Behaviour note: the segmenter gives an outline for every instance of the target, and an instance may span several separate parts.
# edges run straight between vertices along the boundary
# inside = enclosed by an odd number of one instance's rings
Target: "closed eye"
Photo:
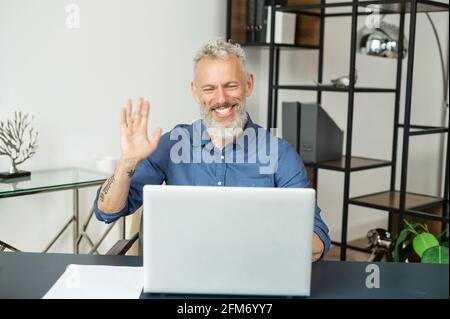
[[[208,92],[213,92],[214,90],[214,88],[212,87],[205,87],[201,90],[203,90],[203,92],[210,93]]]
[[[225,89],[232,90],[237,89],[238,87],[238,85],[236,84],[229,84],[225,86]]]

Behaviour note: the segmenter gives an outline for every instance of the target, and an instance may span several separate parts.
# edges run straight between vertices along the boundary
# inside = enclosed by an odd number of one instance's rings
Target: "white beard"
[[[225,142],[228,142],[233,139],[233,140],[240,136],[243,132],[243,130],[248,120],[248,115],[245,109],[245,100],[244,103],[237,106],[235,106],[236,110],[235,117],[228,127],[224,127],[220,122],[215,121],[212,115],[212,111],[201,106],[200,107],[201,116],[209,135],[214,137],[218,139],[225,140]]]

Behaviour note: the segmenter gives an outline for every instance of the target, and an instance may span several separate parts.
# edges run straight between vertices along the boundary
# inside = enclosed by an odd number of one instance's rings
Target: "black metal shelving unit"
[[[323,0],[316,4],[276,6],[275,0],[271,0],[271,42],[267,44],[252,44],[252,45],[269,47],[269,72],[267,120],[267,128],[271,128],[277,123],[278,103],[278,90],[289,90],[317,91],[317,102],[321,104],[322,92],[340,92],[348,94],[346,151],[346,155],[339,160],[322,162],[311,165],[314,172],[313,186],[317,186],[319,168],[344,172],[344,186],[341,242],[331,242],[341,247],[340,259],[345,261],[347,249],[367,251],[363,248],[352,246],[347,243],[349,205],[357,205],[389,212],[389,231],[393,220],[397,216],[397,233],[402,229],[404,216],[412,216],[441,222],[442,228],[445,228],[449,221],[449,186],[449,151],[447,146],[445,169],[444,193],[439,197],[407,192],[407,178],[409,147],[409,139],[414,136],[430,134],[448,134],[448,127],[436,127],[411,124],[412,85],[413,81],[416,19],[418,13],[427,12],[448,12],[449,5],[435,1],[421,0],[402,0],[352,1],[333,3],[327,3]],[[396,88],[375,88],[355,86],[357,20],[358,16],[372,14],[364,8],[377,4],[380,14],[399,14],[399,52],[403,52],[403,40],[406,14],[410,15],[405,99],[403,123],[400,123],[400,105],[402,74],[402,55],[398,54],[396,70]],[[350,63],[349,67],[350,83],[347,88],[337,88],[332,86],[298,85],[279,85],[280,50],[284,48],[295,49],[318,49],[318,65],[317,76],[318,82],[322,84],[323,76],[324,30],[326,17],[351,17]],[[353,129],[354,97],[356,93],[390,93],[395,95],[392,156],[391,161],[352,156],[352,137]],[[275,25],[275,11],[291,12],[300,15],[320,17],[320,37],[318,46],[284,45],[274,43]],[[350,198],[350,182],[351,172],[379,168],[391,166],[390,189],[382,192]],[[400,189],[396,190],[397,155],[401,156]],[[231,0],[228,0],[227,39],[231,38]],[[422,211],[431,207],[442,207],[443,217]],[[397,154],[398,141],[401,129],[403,134],[402,153]]]

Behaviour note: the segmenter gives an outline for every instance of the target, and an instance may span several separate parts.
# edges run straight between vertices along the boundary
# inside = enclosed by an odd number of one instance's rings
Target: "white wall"
[[[159,125],[166,130],[181,122],[191,122],[199,113],[189,91],[192,58],[196,49],[208,38],[225,35],[226,0],[163,1],[149,0],[77,0],[73,1],[51,0],[0,0],[0,118],[10,117],[14,110],[28,111],[35,116],[34,124],[39,133],[39,148],[37,154],[20,168],[32,170],[54,167],[78,166],[93,167],[98,157],[108,155],[119,156],[118,110],[127,97],[143,96],[151,100],[153,106],[149,130]],[[71,193],[61,192],[0,200],[0,238],[26,251],[40,251],[71,213]],[[390,159],[394,95],[358,94],[355,103],[353,155]],[[442,92],[437,52],[428,22],[420,15],[418,23],[416,52],[413,121],[417,124],[439,124],[439,100]],[[409,185],[411,191],[435,194],[438,168],[435,164],[438,139],[418,137],[411,146]],[[326,21],[325,37],[324,80],[348,73],[350,32],[350,23],[348,18],[333,18]],[[343,173],[321,170],[319,178],[319,202],[333,238],[339,240],[342,205]],[[248,109],[254,120],[262,125],[266,124],[268,49],[248,48],[249,68],[255,75],[257,85],[253,97],[248,100]],[[312,84],[317,71],[317,51],[283,51],[280,82],[284,84]],[[395,61],[357,55],[358,85],[391,87],[395,86]],[[389,188],[390,169],[383,168],[351,174],[351,197]],[[365,236],[368,229],[378,226],[386,227],[386,213],[350,206],[350,239]],[[343,93],[324,93],[323,106],[344,130],[346,126],[347,98]],[[70,30],[65,27],[65,5],[72,2],[79,4],[81,11],[81,29]],[[279,100],[313,101],[316,97],[313,92],[282,91]],[[433,14],[446,49],[448,36],[447,14]],[[54,247],[54,252],[71,252],[71,235],[69,231]],[[94,188],[81,192],[82,209],[85,213],[91,204]],[[94,238],[98,238],[105,225],[95,222],[90,226]],[[117,230],[99,250],[104,253],[117,239]],[[6,158],[0,157],[0,166],[4,171],[9,167]],[[406,59],[403,80],[406,76]]]
[[[77,0],[73,1],[51,0],[0,0],[0,119],[11,117],[15,109],[30,112],[35,116],[34,126],[39,133],[37,154],[19,168],[33,170],[56,167],[78,166],[93,167],[97,158],[106,155],[118,156],[120,151],[119,138],[119,109],[128,97],[144,96],[152,102],[150,130],[161,125],[165,131],[182,122],[190,122],[198,117],[198,108],[191,97],[190,84],[192,69],[192,59],[197,48],[209,38],[225,35],[226,2],[221,0],[170,1],[162,0]],[[40,251],[71,215],[71,192],[60,192],[0,200],[0,238],[26,251]],[[65,8],[71,2],[80,6],[80,29],[67,29]],[[71,252],[71,233],[67,232],[51,251],[58,252]],[[95,188],[81,192],[83,217],[91,205]],[[91,232],[97,239],[105,225],[93,220]],[[116,240],[116,231],[99,251],[106,251]],[[0,170],[8,170],[9,164],[5,157],[0,157]]]

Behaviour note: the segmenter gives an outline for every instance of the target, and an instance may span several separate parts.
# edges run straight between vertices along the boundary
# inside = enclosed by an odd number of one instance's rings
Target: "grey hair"
[[[245,77],[247,75],[246,60],[246,56],[245,52],[239,44],[224,41],[222,38],[219,38],[210,40],[204,45],[200,48],[194,58],[194,76],[195,74],[195,68],[197,64],[200,60],[204,58],[225,60],[229,58],[230,55],[234,55],[239,59],[242,71]]]

